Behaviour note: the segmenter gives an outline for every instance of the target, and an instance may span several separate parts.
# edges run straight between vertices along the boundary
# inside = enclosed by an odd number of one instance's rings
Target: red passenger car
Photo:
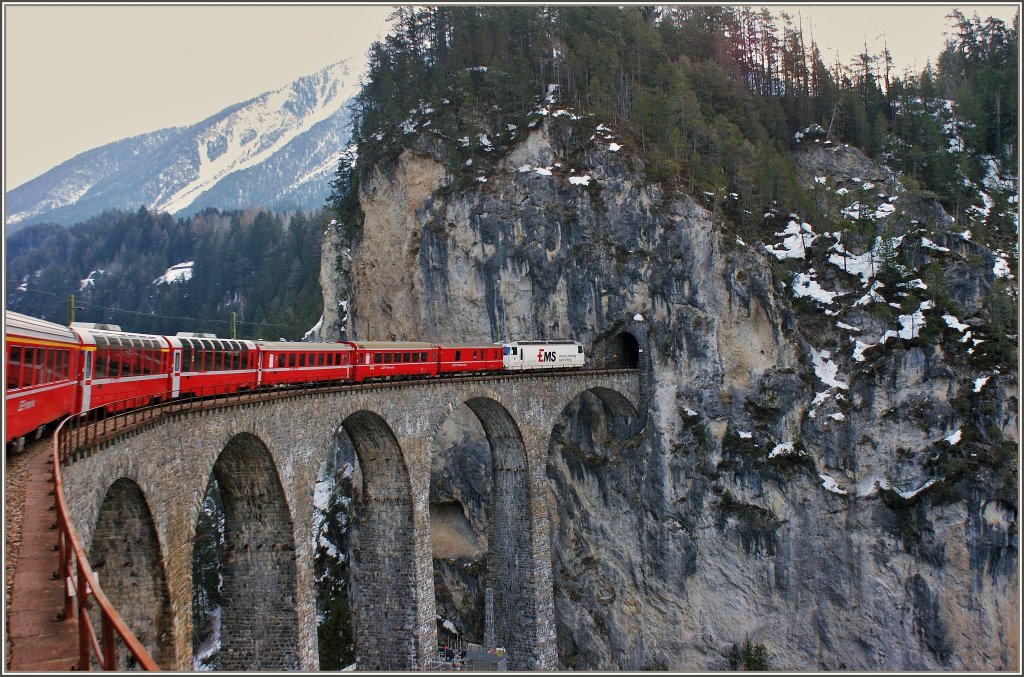
[[[442,345],[438,346],[440,356],[439,365],[439,372],[440,376],[476,373],[500,372],[503,368],[502,345],[465,344],[463,345]]]
[[[86,323],[73,323],[71,329],[78,337],[83,349],[82,367],[79,373],[80,388],[79,411],[83,412],[93,408],[104,407],[109,411],[117,411],[165,400],[171,388],[170,369],[171,352],[169,340],[164,336],[122,332],[117,325]]]
[[[78,369],[81,348],[78,337],[66,327],[7,310],[5,334],[6,383],[5,392],[6,433],[5,443],[14,442],[15,449],[23,446],[25,436],[31,433],[37,440],[47,425],[77,411]]]
[[[344,343],[269,342],[257,342],[262,360],[260,381],[261,385],[277,385],[299,383],[346,381],[351,377],[353,357],[356,352],[351,345]]]
[[[387,380],[434,377],[438,376],[438,346],[432,343],[418,342],[346,342],[355,350],[355,362],[351,376],[354,382],[359,383],[369,380]]]
[[[259,353],[255,342],[246,340],[220,339],[208,334],[192,334],[179,332],[176,336],[167,337],[173,352],[173,360],[169,370],[171,382],[168,389],[172,397],[191,395],[199,397],[218,395],[256,388],[258,381]]]

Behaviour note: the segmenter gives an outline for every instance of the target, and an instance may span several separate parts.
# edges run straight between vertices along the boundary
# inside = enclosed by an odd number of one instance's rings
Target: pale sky
[[[296,4],[107,4],[30,4],[4,2],[4,187],[9,191],[84,151],[127,137],[168,127],[192,125],[228,106],[284,86],[343,58],[361,69],[369,44],[385,36],[391,5],[318,3]],[[961,4],[801,4],[755,3],[777,14],[782,10],[803,21],[804,33],[815,38],[826,62],[848,64],[867,42],[870,53],[878,54],[886,43],[896,62],[896,73],[917,72],[940,52],[949,23],[944,17],[955,6],[967,15],[996,16],[1010,23],[1021,3]]]

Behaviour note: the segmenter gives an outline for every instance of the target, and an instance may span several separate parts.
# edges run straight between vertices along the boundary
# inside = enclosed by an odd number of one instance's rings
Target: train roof
[[[296,341],[292,342],[284,341],[257,341],[257,345],[266,350],[319,351],[338,350],[342,351],[353,350],[352,346],[346,343],[334,342],[310,342]]]
[[[487,349],[500,348],[502,344],[500,343],[489,343],[481,342],[479,343],[443,343],[439,344],[439,348],[446,349],[450,348],[463,349],[469,348],[478,349],[482,348]]]
[[[432,350],[438,347],[436,343],[420,342],[399,342],[377,341],[351,341],[347,343],[361,350]]]
[[[558,344],[563,345],[581,345],[579,342],[567,339],[565,340],[557,340],[539,341],[535,340],[523,341],[514,341],[506,342],[507,345],[527,346],[530,345],[554,345]]]
[[[77,335],[66,326],[33,317],[5,309],[5,335],[20,336],[44,340],[72,342],[78,344],[79,340]]]

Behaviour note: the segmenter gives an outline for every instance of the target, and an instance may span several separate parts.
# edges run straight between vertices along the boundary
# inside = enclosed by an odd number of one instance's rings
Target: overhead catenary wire
[[[230,325],[232,320],[212,319],[207,319],[183,316],[172,316],[143,311],[132,310],[107,306],[82,299],[76,298],[75,303],[80,303],[91,306],[96,309],[107,310],[122,313],[145,316],[146,317],[204,323],[202,324],[214,323]],[[291,326],[279,323],[236,320],[234,324],[243,325],[289,328]],[[67,295],[61,295],[43,290],[35,289],[25,289],[19,291],[36,293],[58,298],[63,298]]]

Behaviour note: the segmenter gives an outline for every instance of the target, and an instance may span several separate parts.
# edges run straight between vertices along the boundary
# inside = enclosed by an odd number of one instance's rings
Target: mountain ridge
[[[6,193],[6,234],[36,223],[55,222],[70,226],[110,209],[136,209],[140,206],[178,216],[188,216],[211,206],[228,209],[254,206],[275,209],[314,209],[323,205],[328,195],[330,178],[351,135],[349,103],[359,86],[349,69],[349,59],[342,59],[294,82],[227,107],[192,125],[166,128],[120,140],[83,152]]]

